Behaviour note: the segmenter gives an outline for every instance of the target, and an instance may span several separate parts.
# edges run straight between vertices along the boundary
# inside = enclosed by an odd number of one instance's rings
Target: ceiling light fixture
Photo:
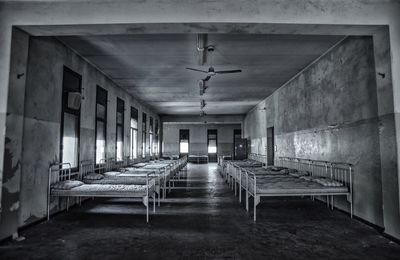
[[[203,98],[200,102],[200,109],[203,109],[206,105],[205,99],[204,101]]]
[[[208,87],[207,85],[206,87],[206,82],[203,80],[199,80],[200,95],[201,97],[204,93],[205,95],[205,92]]]

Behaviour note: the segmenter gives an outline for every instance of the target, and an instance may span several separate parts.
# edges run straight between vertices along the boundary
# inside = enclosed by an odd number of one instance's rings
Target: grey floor
[[[188,165],[188,179],[178,185],[183,188],[172,191],[148,224],[145,223],[145,208],[137,202],[125,199],[98,199],[88,201],[80,207],[75,207],[67,213],[58,214],[49,221],[27,228],[20,234],[27,238],[21,242],[7,242],[0,244],[0,259],[7,259],[400,259],[400,246],[383,237],[374,229],[349,217],[341,212],[328,210],[324,204],[301,198],[283,198],[263,199],[259,206],[257,223],[253,222],[251,217],[239,203],[217,172],[216,163],[207,165]]]

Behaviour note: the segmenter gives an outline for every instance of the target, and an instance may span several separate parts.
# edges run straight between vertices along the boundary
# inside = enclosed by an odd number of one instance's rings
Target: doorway
[[[217,162],[217,129],[208,129],[207,137],[208,141],[207,143],[208,147],[208,156],[209,162]]]
[[[275,151],[274,146],[275,148],[274,141],[274,127],[271,127],[267,128],[267,165],[274,165],[274,155]]]

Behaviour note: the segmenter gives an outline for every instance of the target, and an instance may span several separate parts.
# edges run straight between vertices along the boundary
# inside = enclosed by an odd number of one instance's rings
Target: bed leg
[[[246,191],[246,211],[249,211],[249,194],[247,190]]]
[[[234,191],[235,197],[237,194],[237,190],[236,188],[237,184],[236,186],[236,181],[234,181]]]
[[[66,209],[67,213],[69,210],[69,197],[67,197],[67,199],[66,204],[67,202]]]
[[[353,201],[351,197],[350,208],[350,213],[352,219],[353,217]]]
[[[329,202],[329,195],[327,195],[326,198],[326,202],[328,209],[330,207]]]
[[[148,224],[149,220],[149,206],[147,203],[146,210],[146,221]]]
[[[242,194],[241,186],[239,183],[239,201],[241,204],[241,200]]]
[[[153,213],[155,213],[156,203],[156,194],[157,193],[153,192]]]
[[[253,212],[254,216],[254,222],[256,222],[256,213],[257,201],[257,197],[255,194],[254,199],[254,207],[253,211],[255,212]]]
[[[331,195],[331,210],[334,210],[334,197],[335,196]]]

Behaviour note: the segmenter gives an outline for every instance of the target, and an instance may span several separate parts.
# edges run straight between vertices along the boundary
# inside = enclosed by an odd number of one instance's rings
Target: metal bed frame
[[[254,199],[254,205],[253,209],[254,221],[256,221],[256,208],[260,201],[261,197],[286,196],[309,196],[313,199],[317,196],[326,196],[326,202],[328,207],[334,208],[334,196],[341,196],[346,195],[350,205],[350,216],[353,217],[353,165],[346,163],[332,162],[304,159],[285,157],[278,157],[275,162],[276,166],[279,166],[296,169],[300,171],[308,171],[312,176],[329,178],[342,183],[344,187],[347,187],[348,192],[314,192],[310,191],[306,192],[291,193],[278,193],[274,194],[268,193],[261,193],[257,192],[257,175],[250,169],[241,167],[232,162],[228,162],[225,169],[226,174],[230,176],[232,181],[228,183],[235,191],[235,195],[238,193],[236,188],[238,185],[239,198],[239,202],[241,202],[241,190],[244,189],[246,193],[246,210],[249,211],[249,199],[252,195]],[[253,186],[251,192],[249,185],[249,178],[253,181]],[[246,183],[242,183],[242,174],[245,174],[246,178]]]
[[[80,166],[80,178],[82,181],[85,177],[85,176],[91,173],[96,173],[103,174],[108,171],[114,170],[114,166],[112,166],[113,160],[112,158],[108,160],[107,159],[103,159],[101,160],[99,165],[95,165],[94,161],[92,160],[85,160],[81,161]],[[153,174],[149,173],[151,177],[152,177],[156,179],[155,186],[155,192],[157,193],[158,197],[158,206],[160,206],[160,194],[162,189],[161,182],[160,178],[161,179],[160,175],[153,171]],[[137,175],[133,174],[130,176],[126,176],[120,178],[131,179],[138,178],[146,176],[145,175],[145,173],[138,173]],[[116,166],[119,167],[119,166],[121,165]],[[150,169],[149,172],[151,171]]]
[[[76,172],[72,173],[70,163],[57,163],[49,166],[48,178],[47,201],[47,220],[51,219],[50,218],[50,205],[52,196],[57,197],[67,197],[67,204],[66,209],[68,212],[69,206],[69,197],[77,197],[80,205],[80,198],[85,197],[113,197],[122,198],[120,197],[129,198],[142,198],[142,202],[146,208],[146,222],[149,222],[149,208],[150,186],[155,185],[154,180],[150,180],[149,178],[151,174],[150,173],[146,175],[146,194],[145,196],[138,194],[131,194],[123,193],[116,195],[105,194],[101,194],[93,192],[93,194],[72,194],[64,195],[60,194],[56,195],[53,195],[51,185],[54,183],[67,180],[71,180],[71,176],[77,176],[79,180],[80,173]],[[153,197],[153,212],[155,212],[155,200],[156,202],[155,190],[153,190],[152,199]],[[90,184],[83,184],[86,185],[92,185]]]

